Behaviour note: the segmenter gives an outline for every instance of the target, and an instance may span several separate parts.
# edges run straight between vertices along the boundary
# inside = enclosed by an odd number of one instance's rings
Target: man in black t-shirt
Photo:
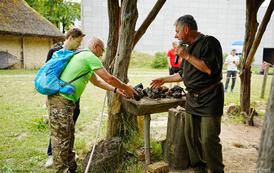
[[[79,28],[75,28],[76,27],[69,29],[69,30],[66,35],[66,39],[64,43],[64,45],[60,45],[56,47],[50,49],[48,53],[46,62],[50,60],[52,57],[53,53],[59,50],[64,48],[67,50],[75,51],[81,44],[82,40],[85,35],[85,33]],[[45,165],[47,167],[51,166],[53,165],[52,148],[51,144],[51,140],[50,139],[47,153],[49,157]],[[76,124],[77,119],[80,113],[80,97],[79,100],[76,102],[75,103],[76,106],[74,110],[73,117],[74,124]],[[48,98],[46,95],[46,106],[48,106]]]
[[[174,82],[179,82],[183,81],[188,93],[186,96],[186,103],[185,126],[184,132],[189,154],[191,167],[192,166],[195,172],[206,173],[208,167],[213,173],[224,172],[224,167],[222,155],[222,146],[220,143],[219,135],[221,131],[221,116],[223,115],[224,93],[223,84],[221,83],[222,77],[222,49],[218,40],[211,36],[207,36],[197,31],[198,29],[195,19],[190,15],[184,15],[176,20],[175,24],[175,29],[176,33],[175,38],[181,40],[188,45],[187,50],[183,47],[179,45],[175,50],[175,54],[181,57],[182,61],[180,65],[180,72],[171,76],[166,76],[155,79],[151,82],[151,88],[157,88],[165,83]]]

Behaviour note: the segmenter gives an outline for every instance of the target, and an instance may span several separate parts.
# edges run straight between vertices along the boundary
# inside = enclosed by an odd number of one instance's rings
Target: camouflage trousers
[[[74,172],[77,166],[75,159],[75,153],[73,152],[74,140],[74,136],[75,130],[73,118],[73,112],[75,108],[75,104],[74,102],[63,97],[58,94],[60,93],[48,96],[49,106],[49,123],[52,146],[53,163],[55,172],[59,173]]]

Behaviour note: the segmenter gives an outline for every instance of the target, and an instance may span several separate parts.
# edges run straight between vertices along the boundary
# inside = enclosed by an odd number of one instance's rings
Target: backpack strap
[[[66,83],[66,84],[61,87],[63,87],[67,86],[67,85],[72,83],[73,82],[86,75],[91,71],[89,71],[85,73],[70,81]],[[72,56],[73,59],[73,56],[84,51],[89,51],[85,49],[81,49],[83,50],[79,50],[75,52]]]
[[[83,50],[79,50],[75,52],[74,52],[73,56],[79,53],[85,51],[89,51],[85,49],[81,49]]]
[[[91,71],[89,71],[85,73],[72,80],[68,82],[64,85],[62,87],[68,86],[67,85],[72,83],[73,82],[86,75]]]

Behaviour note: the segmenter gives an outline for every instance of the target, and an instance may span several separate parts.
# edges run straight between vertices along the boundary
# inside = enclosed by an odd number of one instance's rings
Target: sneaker
[[[49,156],[49,157],[45,165],[47,167],[49,167],[53,165],[53,156]],[[75,160],[78,158],[80,157],[76,154],[75,155]]]
[[[53,165],[53,156],[49,156],[49,157],[45,165],[47,167],[49,167]]]
[[[228,90],[224,89],[224,93],[228,92],[226,91]]]
[[[233,89],[231,89],[231,93],[233,93]]]

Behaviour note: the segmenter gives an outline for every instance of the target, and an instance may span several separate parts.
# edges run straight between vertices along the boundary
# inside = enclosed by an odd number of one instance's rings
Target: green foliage
[[[136,148],[144,143],[143,139],[141,138],[136,130],[134,130],[130,124],[124,121],[124,123],[127,135],[123,137],[123,149],[127,156],[124,159],[123,164],[120,166],[121,172],[129,172],[127,173],[133,172],[137,173],[142,172],[143,168],[143,165],[138,163],[136,164],[137,159],[138,157],[135,151]],[[121,128],[120,130],[120,136],[124,134],[121,134]]]
[[[151,65],[152,68],[163,68],[167,67],[168,62],[167,61],[167,52],[156,52],[154,57],[155,57]]]
[[[132,51],[130,63],[129,67],[132,68],[132,67],[137,68],[141,68],[139,67],[145,68],[149,68],[152,66],[150,65],[152,62],[154,57],[151,55],[144,53],[136,51]]]
[[[240,116],[230,116],[230,117],[233,121],[233,123],[237,124],[241,122],[241,123],[245,122],[245,120],[242,115],[238,115]]]
[[[151,157],[152,160],[161,160],[162,158],[162,149],[161,142],[153,141],[155,140],[151,139],[151,143],[153,151]]]
[[[229,55],[227,53],[223,53],[223,65],[225,61],[227,56]],[[224,66],[223,67],[224,69]]]
[[[60,27],[60,23],[64,24],[63,25],[63,32],[64,32],[69,29],[70,26],[75,24],[74,23],[75,19],[81,20],[81,7],[80,3],[76,2],[73,2],[65,0],[38,0],[40,1],[34,0],[26,0],[26,1],[29,5],[31,7],[36,10],[36,11],[47,19],[58,28]]]

